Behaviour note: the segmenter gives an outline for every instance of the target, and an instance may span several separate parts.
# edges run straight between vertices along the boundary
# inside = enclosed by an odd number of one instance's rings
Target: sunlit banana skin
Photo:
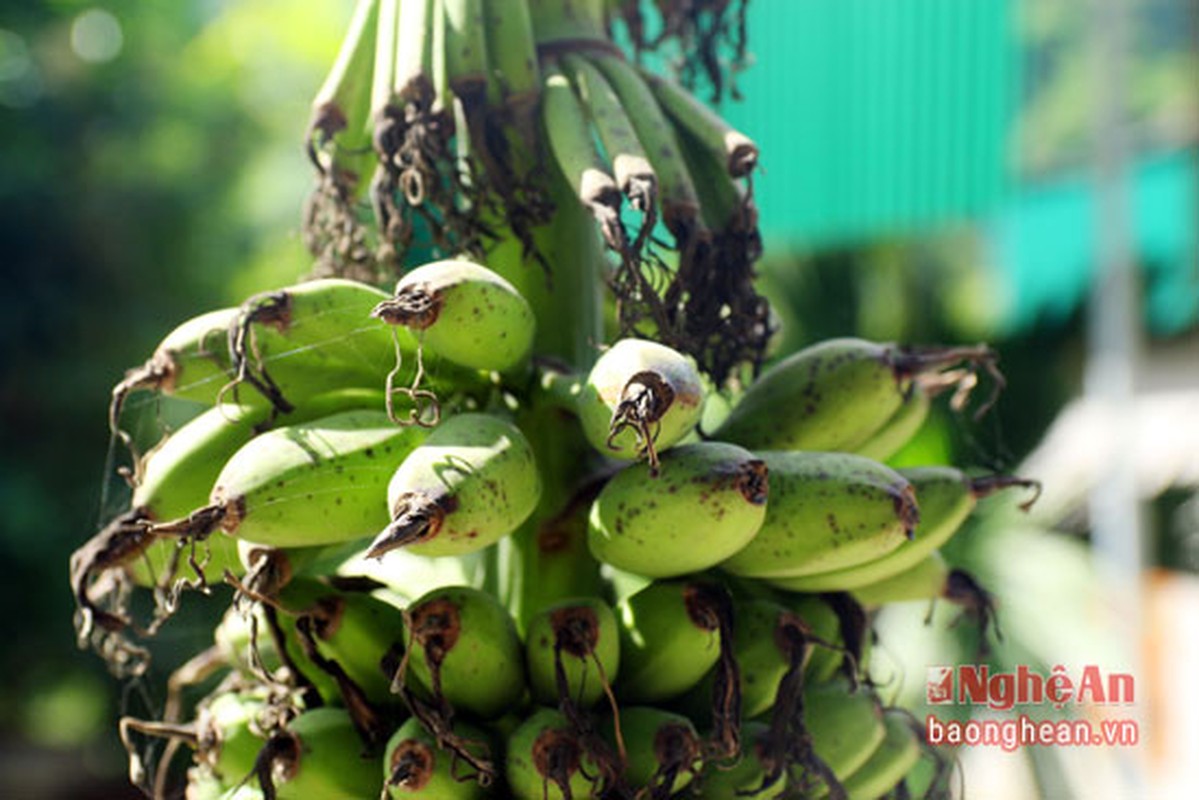
[[[521,431],[508,421],[492,415],[463,412],[441,423],[422,445],[411,452],[395,470],[388,483],[387,494],[390,522],[382,525],[366,556],[378,559],[394,548],[406,547],[415,554],[429,556],[461,555],[482,549],[514,531],[532,514],[540,497],[541,483],[532,447]]]
[[[227,345],[228,331],[238,318],[239,308],[226,308],[204,313],[186,321],[167,334],[144,365],[129,371],[123,380],[114,387],[110,419],[115,429],[125,395],[136,389],[154,389],[172,396],[212,403],[232,377],[232,361]]]
[[[657,179],[644,148],[638,139],[632,122],[616,94],[601,73],[588,61],[577,53],[562,56],[561,62],[586,108],[600,140],[611,161],[613,175],[620,190],[628,199],[633,208],[644,213],[656,213],[657,193]]]
[[[984,368],[1001,381],[994,366],[995,354],[985,347],[948,347],[908,348],[853,338],[828,339],[805,348],[771,367],[748,389],[713,436],[754,449],[842,451],[851,453],[866,445],[895,415],[912,389],[912,378],[962,362],[970,363],[970,369]]]
[[[596,766],[586,754],[572,725],[562,713],[556,710],[544,708],[535,710],[509,736],[506,745],[505,773],[512,795],[519,800],[565,800],[570,797],[578,800],[590,796],[596,781]]]
[[[1000,475],[972,478],[956,468],[945,466],[899,468],[898,473],[910,482],[919,504],[920,521],[913,531],[913,538],[884,556],[843,569],[775,581],[779,587],[797,591],[846,591],[878,583],[911,569],[947,542],[962,526],[976,506],[978,499],[1008,487],[1037,488],[1036,482]]]
[[[647,481],[643,471],[630,466],[607,482],[592,506],[587,544],[596,558],[618,568],[650,577],[669,577],[701,571],[722,562],[745,547],[757,533],[767,515],[768,473],[765,463],[738,446],[715,442],[705,442],[676,446],[661,456],[660,477]]]
[[[195,417],[143,457],[138,483],[133,492],[130,506],[141,511],[148,520],[160,522],[180,518],[206,503],[224,464],[243,446],[272,423],[272,413],[266,406],[221,403]],[[350,408],[382,407],[382,394],[370,391],[341,391],[318,396],[304,403],[293,412],[274,421],[279,424],[294,424]],[[131,563],[129,570],[137,583],[149,585],[164,575],[178,548],[178,539],[160,538],[150,546],[142,557]],[[227,568],[237,571],[236,540],[218,536],[207,538],[197,550],[197,559],[203,562],[205,580],[219,582]]]
[[[387,523],[385,499],[387,483],[396,465],[426,437],[425,429],[415,427],[397,428],[383,411],[348,411],[299,425],[279,427],[250,441],[233,455],[218,475],[210,499],[211,507],[219,510],[221,527],[228,533],[248,541],[280,547],[293,547],[340,543],[373,535]]]
[[[912,485],[898,473],[870,459],[852,454],[792,451],[772,451],[756,453],[766,464],[770,478],[770,497],[764,522],[752,542],[721,565],[732,574],[762,578],[785,578],[809,575],[851,566],[883,556],[899,547],[910,536],[920,517]]]
[[[619,603],[616,608],[622,655],[621,674],[616,686],[621,701],[636,703],[665,701],[681,694],[695,686],[720,658],[720,621],[713,612],[709,597],[720,592],[720,588],[708,583],[676,580],[655,582]]]
[[[528,357],[535,332],[535,320],[529,304],[509,282],[485,267],[464,260],[444,260],[423,265],[407,273],[396,285],[394,296],[377,304],[370,314],[392,325],[401,325],[416,333],[426,352],[443,357],[453,363],[470,369],[505,371],[515,368]]]
[[[371,319],[370,312],[389,296],[371,285],[347,279],[324,278],[258,294],[243,303],[238,326],[231,331],[230,342],[236,356],[239,346],[249,346],[248,337],[255,336],[259,356],[266,361],[297,358],[312,367],[346,365],[373,374],[385,374],[394,361],[394,346],[390,329],[381,321]],[[411,349],[412,340],[404,335],[401,341]]]
[[[278,800],[307,800],[320,797],[373,798],[379,796],[383,782],[377,759],[364,754],[362,743],[348,713],[344,709],[314,708],[303,712],[289,722],[284,730],[272,736],[260,751],[256,772],[260,781],[271,780]]]
[[[622,339],[602,354],[591,370],[578,400],[577,408],[587,440],[602,454],[632,460],[665,450],[680,440],[696,426],[702,413],[704,390],[698,371],[691,359],[663,345],[640,339]]]
[[[850,800],[875,800],[891,791],[917,763],[921,756],[920,740],[912,727],[912,718],[901,710],[888,710],[883,713],[885,736],[878,748],[863,765],[846,777],[842,784]]]
[[[530,688],[536,701],[549,705],[555,705],[560,698],[556,664],[560,663],[566,683],[566,695],[579,709],[595,705],[620,672],[620,636],[613,610],[601,598],[577,598],[556,603],[543,610],[530,620],[526,633],[526,661]]]
[[[398,728],[387,743],[383,759],[384,798],[420,797],[429,800],[472,800],[494,795],[472,777],[465,764],[455,764],[454,754],[439,748],[436,738],[428,732],[416,718],[412,718]],[[480,755],[485,757],[490,748],[490,736],[481,730],[463,723],[454,725],[455,732],[465,740],[476,744]]]
[[[407,609],[404,641],[410,645],[403,682],[425,697],[435,698],[438,692],[455,710],[483,719],[497,718],[519,701],[525,690],[523,649],[511,617],[492,595],[468,587],[450,587],[429,592]]]

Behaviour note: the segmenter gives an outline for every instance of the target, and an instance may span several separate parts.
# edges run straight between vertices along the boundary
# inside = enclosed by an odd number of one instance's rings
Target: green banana
[[[600,453],[631,460],[647,457],[653,472],[657,470],[657,453],[675,444],[695,427],[702,413],[704,388],[694,362],[686,356],[661,344],[640,339],[622,339],[602,354],[590,371],[577,400],[577,409],[586,438]]]
[[[461,555],[480,550],[514,531],[531,515],[540,497],[541,483],[531,446],[521,431],[506,420],[488,414],[462,413],[444,421],[422,444],[407,455],[391,477],[387,492],[391,520],[373,541],[366,557],[379,558],[395,548],[406,547],[413,553],[430,556]]]
[[[712,436],[753,449],[819,450],[852,452],[866,444],[901,408],[915,376],[963,362],[994,371],[995,354],[985,347],[955,347],[912,349],[851,338],[829,339],[801,350],[768,369],[746,392]]]
[[[789,669],[804,669],[816,646],[809,639],[813,632],[807,621],[783,605],[768,598],[737,598],[734,602],[735,621],[731,649],[740,674],[739,691],[741,715],[746,719],[758,718],[774,705],[779,686]],[[710,715],[715,675],[710,671],[682,701],[683,707],[695,710],[691,717],[701,724]],[[786,633],[792,629],[802,634],[804,645],[801,650],[793,648],[791,644],[799,639]]]
[[[639,703],[664,701],[680,695],[697,684],[719,661],[721,653],[721,627],[727,628],[730,602],[726,592],[719,586],[708,582],[675,580],[655,582],[620,602],[616,607],[622,657],[621,673],[616,685],[617,694],[622,700]]]
[[[280,547],[294,547],[336,543],[369,536],[387,522],[382,500],[391,465],[413,450],[427,433],[419,427],[397,428],[383,411],[352,410],[335,414],[311,422],[277,428],[258,436],[238,450],[226,463],[214,483],[209,504],[187,518],[150,526],[157,534],[201,534],[218,526],[240,539]]]
[[[170,396],[208,403],[215,402],[222,389],[233,379],[233,362],[227,347],[228,331],[235,324],[240,312],[239,308],[225,308],[201,314],[186,321],[167,334],[144,364],[128,371],[123,379],[113,387],[109,413],[110,431],[118,432],[124,402],[130,392],[140,389],[160,391]]]
[[[263,740],[253,732],[258,726],[258,718],[266,709],[266,701],[261,691],[220,692],[199,705],[195,727],[198,733],[197,761],[205,765],[216,779],[226,788],[236,785],[252,773]]]
[[[886,735],[882,711],[876,698],[864,689],[852,690],[843,678],[807,687],[804,693],[805,722],[811,735],[814,749],[818,757],[842,780],[860,768],[880,746]]]
[[[177,519],[206,503],[222,467],[234,453],[272,423],[272,412],[264,406],[222,403],[199,414],[144,456],[138,470],[140,479],[133,492],[131,506],[146,520],[159,522]],[[380,393],[367,390],[345,390],[325,394],[307,400],[292,412],[273,421],[296,424],[352,408],[383,407],[383,398]],[[129,565],[128,570],[136,583],[153,586],[163,574],[171,574],[179,553],[180,540],[163,537],[153,542],[139,559]],[[207,582],[220,581],[226,569],[237,569],[236,541],[226,537],[209,537],[204,541],[201,556],[197,561]]]
[[[609,165],[596,148],[594,134],[582,103],[570,81],[561,71],[555,60],[543,61],[542,114],[543,129],[552,155],[563,176],[580,201],[595,218],[607,243],[614,248],[622,247],[626,238],[620,219],[621,191],[619,185],[610,173]]]
[[[277,595],[282,627],[290,637],[296,637],[302,652],[314,648],[319,667],[326,671],[333,669],[335,679],[348,678],[371,702],[384,703],[394,699],[390,692],[391,675],[385,671],[384,663],[401,651],[402,616],[398,609],[364,591],[346,591],[311,578],[297,578],[288,583]]]
[[[912,719],[906,712],[898,710],[886,710],[883,715],[885,736],[878,748],[863,765],[849,775],[842,783],[850,800],[875,800],[888,794],[918,762],[921,756],[920,740],[912,727]]]
[[[497,718],[518,702],[525,691],[523,649],[511,617],[492,595],[469,587],[448,587],[430,592],[412,604],[405,613],[405,641],[409,647],[402,673],[397,674],[392,687],[411,688],[420,699],[431,698],[434,703],[447,703],[452,709],[485,719]]]
[[[529,683],[535,701],[547,704],[569,701],[579,708],[590,708],[608,691],[619,673],[621,654],[621,639],[612,609],[602,599],[592,597],[566,600],[554,604],[536,614],[529,623],[526,633],[526,660]]]
[[[898,473],[870,459],[852,454],[796,451],[758,452],[768,469],[771,488],[764,523],[749,544],[722,564],[722,568],[735,575],[773,579],[809,575],[849,567],[884,555],[900,547],[919,521],[919,512],[911,484]]]
[[[646,706],[632,706],[621,709],[619,723],[625,751],[628,753],[625,776],[631,786],[643,787],[639,795],[654,800],[665,800],[686,788],[701,771],[703,763],[701,739],[691,721],[681,715]],[[609,733],[614,743],[616,738]]]
[[[835,606],[836,595],[796,595],[782,600],[788,609],[802,620],[808,631],[807,638],[811,644],[804,667],[804,683],[822,683],[832,679],[842,667],[847,655],[853,660],[852,667],[855,674],[863,672],[862,652],[868,637],[865,630],[866,623],[863,616],[853,613],[852,607],[838,610]]]
[[[663,112],[652,92],[633,66],[620,57],[604,53],[587,53],[588,60],[596,66],[619,98],[620,103],[633,126],[642,148],[648,156],[658,182],[659,203],[664,224],[678,241],[688,241],[701,222],[699,216],[699,201],[694,182],[680,148],[674,128]]]
[[[1039,489],[1037,482],[1009,476],[999,475],[972,478],[956,468],[945,466],[902,468],[896,471],[911,483],[920,508],[920,521],[914,530],[913,539],[881,557],[842,569],[774,581],[780,588],[807,592],[852,590],[880,582],[911,569],[948,541],[961,527],[980,499],[1007,488],[1015,487]]]
[[[623,570],[652,577],[669,577],[701,571],[720,563],[748,545],[767,518],[768,472],[764,462],[738,446],[715,442],[678,445],[661,456],[659,478],[647,481],[641,471],[630,466],[610,479],[592,505],[587,543],[595,558]]]
[[[739,798],[762,799],[777,796],[777,790],[764,784],[769,771],[763,761],[763,741],[769,734],[769,726],[762,722],[748,721],[742,727],[743,748],[737,759],[732,763],[709,760],[705,763],[703,771],[698,780],[699,796],[703,797],[734,800]]]
[[[509,788],[517,800],[579,800],[590,796],[598,780],[596,765],[587,755],[574,727],[564,714],[557,710],[543,708],[534,710],[509,736],[506,743],[505,772]]]
[[[422,346],[430,353],[466,368],[504,372],[514,369],[528,357],[535,331],[535,320],[529,304],[509,282],[485,267],[463,260],[444,260],[423,265],[408,273],[397,283],[394,296],[378,303],[370,314],[392,325],[402,325],[416,333]]]
[[[804,692],[803,706],[804,723],[811,737],[812,751],[823,767],[804,774],[804,782],[811,788],[821,782],[832,791],[835,787],[831,785],[828,772],[841,784],[851,775],[862,767],[880,747],[886,735],[882,711],[876,699],[866,690],[852,691],[844,680],[840,679],[807,687]]]
[[[310,160],[336,187],[343,201],[349,203],[359,198],[366,187],[365,173],[372,159],[370,133],[368,127],[374,46],[377,34],[379,0],[358,0],[349,27],[333,66],[313,101],[312,116],[308,129],[307,141]]]
[[[288,412],[299,399],[327,390],[330,384],[348,387],[383,388],[384,378],[397,363],[397,348],[403,356],[415,354],[416,344],[409,331],[393,329],[384,322],[370,319],[370,311],[389,296],[372,286],[352,280],[330,278],[317,280],[253,296],[245,302],[229,332],[228,343],[236,382],[248,382],[279,411]]]
[[[567,53],[562,57],[561,62],[587,111],[610,162],[617,185],[632,207],[646,214],[656,214],[657,194],[657,179],[644,148],[637,138],[633,124],[613,89],[596,67],[581,56]],[[652,227],[652,217],[645,223]]]
[[[723,164],[728,175],[734,178],[740,178],[750,174],[756,166],[759,153],[757,145],[747,136],[733,128],[718,115],[688,92],[670,80],[654,75],[643,68],[640,72],[642,78],[650,87],[661,106],[675,123],[701,143],[719,163]]]
[[[881,427],[854,448],[854,452],[881,462],[886,462],[914,438],[926,421],[931,409],[931,397],[928,391],[923,388],[921,382],[917,380],[912,383],[900,406]]]
[[[430,800],[474,800],[493,794],[486,787],[458,768],[455,755],[440,748],[436,737],[429,733],[418,719],[412,718],[402,725],[388,741],[383,761],[384,798],[401,798],[407,796],[417,796]],[[481,730],[462,723],[455,723],[454,733],[468,743],[479,758],[487,758],[491,751],[490,736]]]
[[[377,759],[368,758],[348,712],[344,709],[317,708],[304,711],[288,722],[285,728],[268,739],[258,756],[255,773],[266,795],[283,800],[309,800],[313,798],[373,798],[379,796],[383,782],[379,772]]]

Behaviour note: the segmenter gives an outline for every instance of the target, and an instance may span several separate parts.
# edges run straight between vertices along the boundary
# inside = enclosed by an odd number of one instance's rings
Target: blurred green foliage
[[[67,587],[67,557],[114,508],[101,497],[109,445],[105,414],[110,390],[126,368],[143,361],[164,333],[188,316],[296,278],[309,268],[297,235],[301,204],[311,181],[301,141],[309,102],[334,54],[352,3],[310,0],[191,0],[168,3],[109,2],[97,6],[72,0],[8,4],[0,20],[0,227],[5,287],[0,294],[0,504],[0,556],[8,574],[0,584],[0,635],[9,645],[0,650],[0,743],[29,741],[50,746],[102,746],[104,755],[85,759],[79,785],[91,769],[121,779],[124,767],[115,739],[117,688],[96,657],[75,650],[71,625],[73,602]],[[15,773],[0,780],[7,796],[51,796],[52,789],[27,782]]]

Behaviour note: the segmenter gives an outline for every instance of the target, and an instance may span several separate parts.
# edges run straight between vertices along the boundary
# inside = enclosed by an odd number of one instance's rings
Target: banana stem
[[[527,0],[535,40],[539,46],[557,42],[569,45],[584,41],[607,44],[608,40],[604,25],[603,0]]]
[[[1019,505],[1022,511],[1028,512],[1039,498],[1043,488],[1041,482],[1037,480],[1004,475],[992,475],[968,479],[969,490],[975,499],[981,499],[992,495],[1007,488],[1018,487],[1029,489],[1032,493],[1030,497]]]

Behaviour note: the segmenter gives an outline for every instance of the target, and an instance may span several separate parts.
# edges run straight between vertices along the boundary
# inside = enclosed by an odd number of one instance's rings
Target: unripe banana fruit
[[[574,728],[564,715],[556,710],[542,708],[534,711],[508,738],[506,749],[506,777],[514,797],[523,800],[578,800],[590,796],[597,779],[596,764],[587,756]]]
[[[881,708],[874,697],[865,690],[851,691],[844,680],[834,680],[826,683],[807,687],[804,692],[804,722],[810,734],[815,753],[840,781],[844,781],[854,772],[863,766],[880,746],[886,735]]]
[[[808,640],[801,651],[793,652],[792,643],[799,638],[788,634],[788,629],[799,632],[805,640],[812,631],[807,622],[781,604],[766,598],[754,598],[735,601],[735,623],[733,631],[732,652],[739,669],[741,714],[746,719],[755,718],[769,710],[774,704],[780,683],[789,669],[802,669],[816,646]],[[710,672],[685,699],[685,708],[697,710],[692,719],[702,723],[710,714],[714,675]]]
[[[912,540],[880,558],[838,570],[777,580],[776,585],[789,590],[811,592],[852,590],[880,582],[913,568],[951,538],[961,527],[976,506],[979,499],[1010,487],[1040,489],[1036,482],[1003,475],[972,478],[956,468],[945,466],[929,466],[898,469],[898,473],[911,483],[920,507],[920,523],[914,528]]]
[[[406,547],[415,554],[428,556],[461,555],[480,550],[512,532],[531,515],[540,497],[541,483],[531,445],[518,428],[506,420],[488,414],[466,413],[453,416],[438,426],[423,444],[407,455],[391,477],[387,492],[391,521],[373,541],[366,557],[379,558],[394,548]]]
[[[394,465],[427,436],[423,428],[397,428],[382,411],[347,411],[307,423],[279,428],[254,438],[233,455],[217,477],[210,500],[223,530],[248,541],[280,547],[332,544],[364,537],[377,532],[388,520],[382,500]]]
[[[904,711],[888,710],[882,715],[886,735],[878,748],[865,763],[842,781],[849,800],[875,800],[888,794],[919,761],[921,753],[920,742],[912,727],[912,720]]]
[[[458,763],[454,754],[439,748],[436,738],[427,731],[418,719],[412,717],[393,734],[387,745],[383,761],[383,772],[386,798],[420,797],[426,800],[475,800],[492,794],[476,780]],[[490,750],[490,737],[483,731],[463,723],[455,723],[454,732],[463,741],[472,744],[479,757],[486,758]]]
[[[205,313],[185,321],[169,333],[160,343],[145,364],[128,372],[123,380],[113,388],[110,422],[115,431],[124,400],[128,393],[137,389],[155,389],[172,396],[204,402],[214,402],[220,391],[232,379],[232,360],[227,346],[228,332],[238,318],[239,308],[226,308]]]
[[[881,427],[854,448],[854,452],[881,462],[888,461],[915,437],[925,423],[931,410],[931,396],[919,381],[913,381],[910,386],[899,407]]]
[[[629,702],[658,702],[676,697],[696,685],[719,660],[721,649],[720,629],[721,625],[720,603],[728,600],[722,589],[714,584],[695,581],[664,581],[653,583],[619,603],[616,608],[622,653],[621,673],[617,685],[618,697]]]
[[[264,792],[281,800],[311,800],[315,798],[378,798],[382,785],[377,760],[368,757],[347,711],[334,708],[315,708],[303,712],[289,722],[284,730],[272,736],[260,752],[256,771],[261,781],[273,784],[274,794],[270,794],[264,784]]]
[[[143,457],[139,481],[133,492],[131,506],[141,512],[147,520],[160,522],[180,518],[206,503],[223,466],[237,451],[271,423],[272,411],[265,406],[221,403],[200,414],[181,427]],[[383,407],[383,396],[377,391],[349,390],[333,392],[310,399],[278,421],[287,424],[296,424],[352,408]],[[150,545],[143,557],[132,563],[128,569],[138,583],[150,586],[160,577],[173,559],[179,541],[162,538]],[[206,581],[219,581],[227,568],[237,570],[236,540],[217,536],[207,538],[201,553]]]
[[[323,658],[333,660],[369,699],[377,703],[384,703],[394,699],[390,693],[390,675],[385,672],[383,663],[400,648],[395,644],[401,641],[402,622],[399,610],[363,591],[341,591],[309,577],[292,580],[278,595],[278,601],[285,613],[280,615],[283,628],[290,636],[309,635]],[[315,665],[309,672],[318,671]]]
[[[890,603],[937,599],[945,594],[951,569],[939,551],[930,554],[917,563],[900,572],[874,583],[852,589],[852,594],[862,605],[873,608]]]
[[[535,700],[549,705],[561,701],[562,688],[566,689],[566,695],[578,708],[587,708],[595,704],[616,679],[620,665],[620,637],[612,609],[600,598],[580,598],[558,602],[543,610],[531,619],[526,634],[526,659],[530,686]],[[566,685],[560,688],[558,676],[559,668]]]
[[[263,739],[254,733],[257,718],[265,706],[265,699],[260,692],[222,692],[202,703],[197,714],[196,726],[198,735],[197,761],[207,766],[225,788],[236,785],[252,773]]]
[[[793,354],[762,374],[743,396],[713,436],[754,449],[840,451],[853,452],[867,444],[902,406],[915,376],[966,360],[994,371],[994,354],[984,347],[910,349],[851,338],[825,340]]]
[[[370,314],[392,325],[402,325],[419,334],[420,340],[428,351],[463,367],[504,372],[517,366],[529,355],[535,330],[535,320],[529,304],[509,282],[488,268],[464,260],[444,260],[423,265],[406,274],[396,285],[394,296],[377,304]]]
[[[662,455],[660,477],[647,481],[641,469],[626,468],[607,482],[592,506],[587,544],[596,558],[618,568],[650,577],[669,577],[696,572],[714,566],[741,550],[754,538],[767,515],[768,475],[765,463],[740,447],[714,441],[679,446]]]
[[[450,587],[430,592],[407,608],[404,640],[409,647],[404,674],[396,679],[436,702],[441,697],[454,709],[485,719],[498,717],[518,702],[525,691],[523,650],[512,619],[502,605],[490,594],[468,587]]]
[[[700,779],[700,797],[734,800],[741,798],[767,798],[777,796],[778,791],[774,786],[768,787],[763,785],[769,771],[763,763],[762,741],[769,735],[769,726],[761,722],[750,721],[742,726],[743,747],[740,757],[731,765],[721,762],[707,761]]]
[[[599,452],[619,458],[632,460],[647,456],[653,471],[657,469],[657,455],[679,441],[695,427],[702,413],[704,394],[703,384],[693,361],[685,355],[658,343],[636,339],[622,339],[602,354],[591,370],[577,402],[577,408],[586,438]]]
[[[757,578],[787,578],[847,568],[885,555],[901,546],[920,519],[915,496],[910,483],[896,472],[866,457],[843,453],[782,451],[758,453],[769,470],[771,490],[764,523],[749,544],[721,565],[730,573]]]
[[[630,785],[644,788],[644,795],[652,800],[665,800],[686,788],[700,772],[703,764],[701,739],[689,719],[681,715],[645,706],[631,706],[622,709],[620,715],[620,728],[628,758],[625,775]],[[615,745],[615,737],[608,733]]]

